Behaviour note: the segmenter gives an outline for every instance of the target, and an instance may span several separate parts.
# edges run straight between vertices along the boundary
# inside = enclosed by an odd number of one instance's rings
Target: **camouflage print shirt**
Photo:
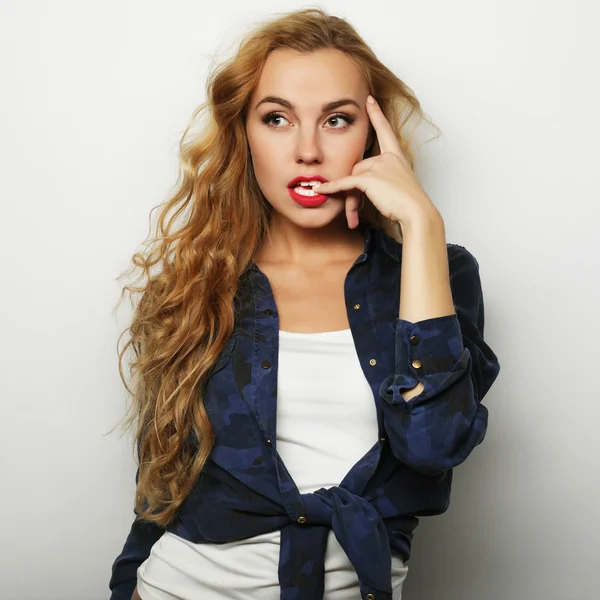
[[[204,401],[216,434],[216,442],[203,472],[167,530],[194,543],[224,543],[281,529],[279,576],[281,600],[314,600],[324,597],[324,560],[328,531],[332,529],[356,571],[363,600],[392,600],[391,554],[400,556],[407,562],[418,517],[444,513],[449,504],[453,468],[463,462],[485,436],[489,412],[481,401],[500,372],[498,357],[484,341],[484,307],[478,261],[462,246],[447,243],[451,287],[456,314],[411,322],[398,318],[402,245],[375,226],[361,226],[365,237],[364,250],[347,274],[344,290],[347,314],[360,365],[372,389],[380,434],[370,450],[353,466],[338,486],[301,495],[277,452],[276,405],[279,321],[274,297],[268,279],[254,263],[241,285],[246,301],[239,304],[234,332],[213,368],[205,386]],[[164,530],[153,524],[134,520],[121,554],[114,561],[110,582],[111,600],[129,600],[136,584],[136,571]],[[421,383],[425,386],[420,394],[405,402],[400,392]]]

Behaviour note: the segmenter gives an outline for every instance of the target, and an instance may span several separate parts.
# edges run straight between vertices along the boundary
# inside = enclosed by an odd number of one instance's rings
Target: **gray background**
[[[487,439],[456,472],[452,504],[446,515],[423,520],[417,531],[404,594],[405,600],[591,600],[599,598],[600,401],[597,388],[599,279],[599,163],[598,3],[525,0],[323,2],[319,5],[351,21],[383,61],[410,85],[444,135],[420,150],[418,175],[446,222],[447,240],[467,247],[480,262],[487,314],[486,338],[501,359],[502,373],[485,400],[491,417]],[[177,176],[177,143],[191,113],[204,98],[205,79],[212,60],[227,52],[242,28],[270,14],[303,7],[300,2],[272,1],[206,3],[195,0],[5,1],[0,1],[0,64],[3,84],[0,117],[1,282],[0,452],[3,558],[0,564],[0,596],[5,600],[93,600],[107,598],[111,564],[121,549],[133,517],[134,465],[127,438],[106,434],[124,414],[126,395],[117,372],[116,341],[128,318],[127,308],[112,314],[120,289],[116,279],[148,232],[149,209],[164,201]]]

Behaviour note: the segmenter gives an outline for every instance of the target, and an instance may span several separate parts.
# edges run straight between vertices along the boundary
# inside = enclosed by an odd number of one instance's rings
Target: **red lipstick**
[[[309,191],[312,186],[301,186],[301,182],[318,181],[324,183],[328,181],[327,179],[319,175],[313,175],[311,176],[305,175],[303,176],[299,176],[293,179],[288,183],[288,187],[291,198],[297,203],[305,207],[314,207],[319,206],[328,200],[328,196],[316,193],[310,194],[305,194],[299,193],[296,189],[306,190]]]

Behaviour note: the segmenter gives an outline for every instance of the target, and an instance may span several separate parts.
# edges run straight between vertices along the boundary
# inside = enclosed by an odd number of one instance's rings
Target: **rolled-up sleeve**
[[[450,245],[448,254],[450,278],[455,314],[412,322],[397,318],[395,336],[395,371],[382,382],[380,394],[386,432],[392,451],[397,458],[412,468],[425,473],[434,474],[454,467],[464,461],[475,447],[484,440],[488,421],[488,411],[481,401],[499,374],[500,368],[498,358],[484,339],[484,304],[478,263],[474,256],[462,246]],[[401,392],[412,388],[421,383],[425,386],[421,393],[407,401],[402,397]]]

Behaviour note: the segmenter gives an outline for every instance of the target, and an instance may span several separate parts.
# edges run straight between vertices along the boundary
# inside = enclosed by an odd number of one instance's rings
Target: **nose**
[[[296,147],[296,161],[307,163],[322,162],[323,158],[323,154],[318,132],[313,129],[306,129],[299,131]]]

